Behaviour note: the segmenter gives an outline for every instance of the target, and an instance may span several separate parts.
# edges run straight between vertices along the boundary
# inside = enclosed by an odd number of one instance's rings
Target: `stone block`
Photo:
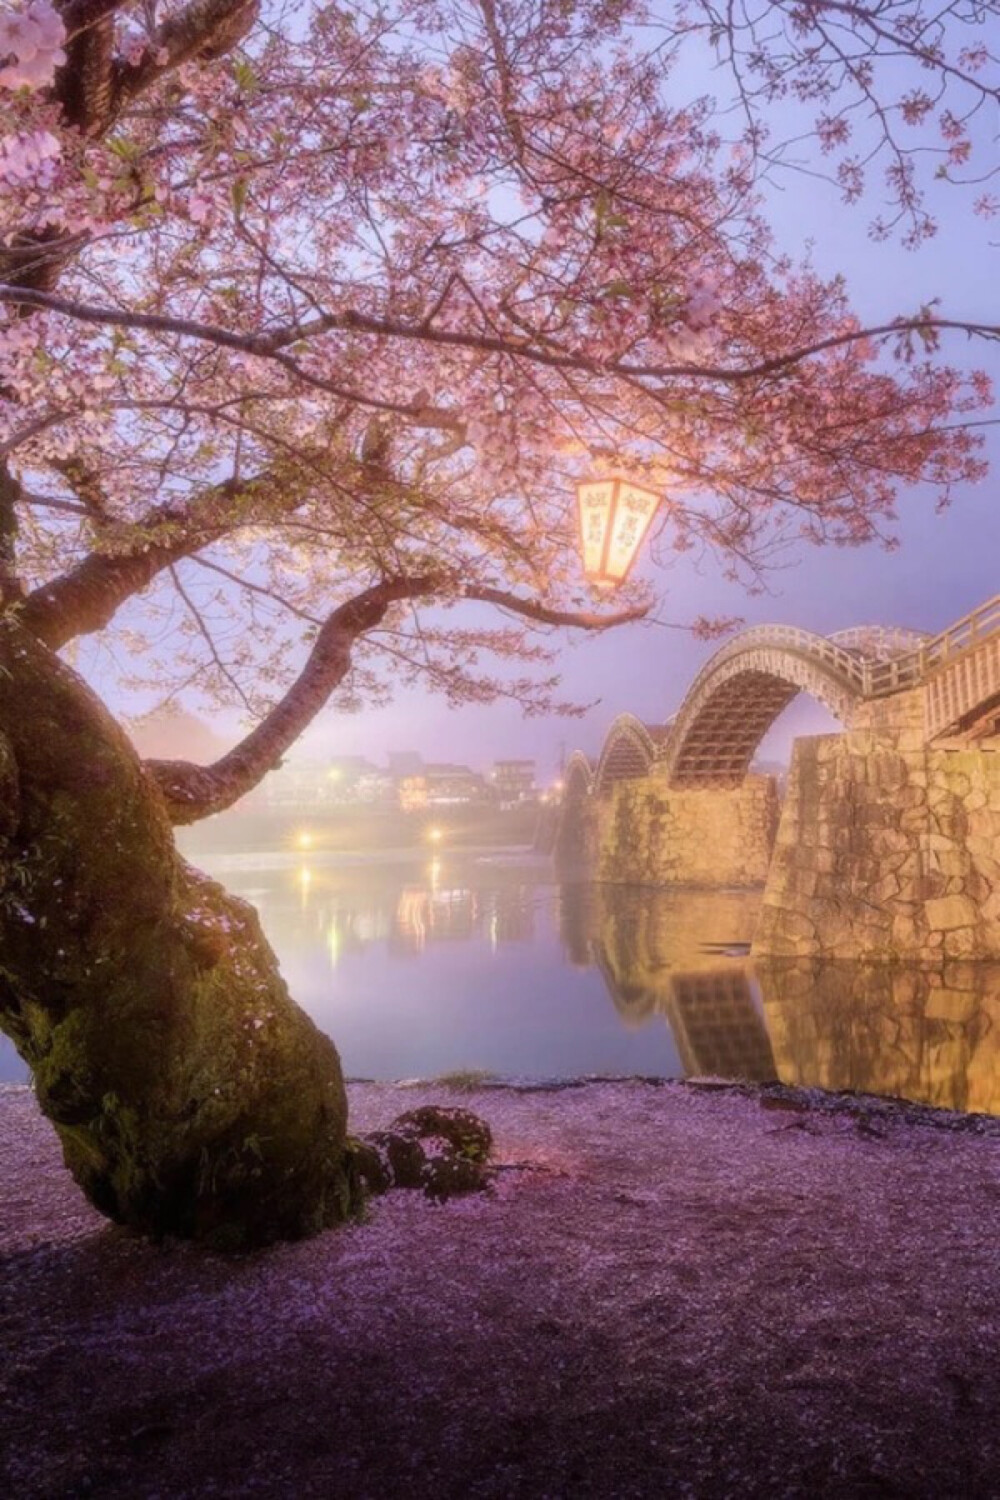
[[[977,1001],[974,989],[952,989],[943,987],[934,989],[927,1002],[924,1013],[927,1019],[938,1020],[959,1023],[965,1022],[975,1012]]]
[[[974,926],[978,917],[978,908],[976,902],[966,895],[958,894],[950,894],[926,900],[924,907],[928,929],[932,932],[937,931],[946,932]]]
[[[878,903],[883,904],[890,902],[900,894],[900,883],[897,877],[891,873],[886,875],[869,887],[870,898]]]
[[[899,831],[911,836],[924,833],[929,826],[929,814],[925,805],[917,808],[908,809],[900,813],[897,824]]]
[[[946,957],[958,959],[966,958],[970,959],[978,955],[979,949],[976,930],[970,926],[947,931],[944,936],[944,952]]]
[[[905,754],[916,763],[923,764],[925,759],[926,743],[921,706],[920,713],[920,720],[911,727],[903,728],[896,732],[896,740],[899,750]]]
[[[909,916],[899,913],[893,919],[890,934],[890,943],[895,957],[908,957],[922,945],[925,934],[925,930]]]
[[[912,838],[898,828],[892,827],[885,827],[874,831],[871,837],[872,847],[880,857],[905,855],[912,847]]]

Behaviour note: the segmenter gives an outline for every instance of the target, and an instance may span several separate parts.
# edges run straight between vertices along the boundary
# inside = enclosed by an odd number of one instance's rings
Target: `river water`
[[[940,972],[833,965],[751,967],[746,956],[760,900],[756,893],[663,891],[646,888],[555,884],[549,862],[529,855],[407,852],[391,855],[232,854],[197,860],[208,872],[257,906],[294,997],[337,1042],[348,1077],[398,1079],[470,1071],[537,1079],[599,1074],[675,1077],[707,1075],[848,1089],[908,1098],[955,1109],[1000,1113],[1000,966],[955,964]],[[10,1043],[0,1037],[0,1082],[27,1076]]]

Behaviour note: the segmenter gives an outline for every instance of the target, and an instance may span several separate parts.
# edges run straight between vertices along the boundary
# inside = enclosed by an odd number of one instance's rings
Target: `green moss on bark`
[[[290,998],[253,909],[189,867],[177,853],[163,803],[119,726],[74,673],[9,619],[0,623],[0,980],[0,1019],[33,1070],[39,1101],[59,1133],[68,1166],[92,1202],[112,1219],[155,1235],[180,1234],[230,1250],[310,1234],[354,1212],[360,1192],[346,1143],[346,1099],[337,1051]]]

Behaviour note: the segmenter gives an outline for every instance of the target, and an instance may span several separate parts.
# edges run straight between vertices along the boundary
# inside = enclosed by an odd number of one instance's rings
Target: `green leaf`
[[[233,64],[233,75],[236,83],[240,90],[248,95],[256,92],[259,86],[256,73],[251,63],[245,59],[237,58]]]
[[[111,139],[108,143],[108,149],[121,160],[128,161],[136,160],[140,152],[139,143],[123,136],[119,136]]]

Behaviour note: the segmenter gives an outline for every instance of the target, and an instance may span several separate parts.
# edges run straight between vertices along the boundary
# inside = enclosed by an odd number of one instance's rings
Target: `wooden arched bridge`
[[[617,782],[656,774],[674,788],[731,787],[745,780],[758,745],[780,713],[802,691],[823,704],[847,729],[880,726],[919,729],[928,745],[956,737],[971,742],[996,733],[1000,712],[1000,594],[935,637],[903,628],[859,627],[825,637],[789,626],[757,626],[742,632],[720,648],[696,676],[677,714],[666,723],[649,726],[626,712],[614,720],[596,764],[577,751],[566,765],[565,800],[589,794],[606,795]]]
[[[626,713],[614,721],[596,764],[576,752],[567,766],[556,853],[565,873],[580,869],[606,883],[764,889],[753,949],[758,956],[887,959],[934,963],[952,959],[1000,958],[1000,595],[935,637],[905,630],[865,627],[826,637],[784,626],[750,628],[721,647],[698,674],[673,720],[650,726]],[[822,702],[843,725],[845,732],[796,740],[786,794],[782,802],[775,778],[751,772],[754,753],[777,716],[800,691]]]

